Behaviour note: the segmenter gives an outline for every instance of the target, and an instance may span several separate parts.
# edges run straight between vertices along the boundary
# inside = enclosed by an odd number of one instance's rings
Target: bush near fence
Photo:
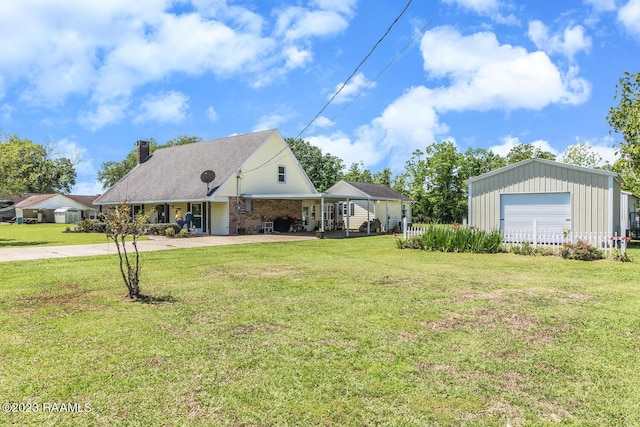
[[[568,245],[575,245],[580,241],[579,247],[587,245],[595,250],[602,251],[604,256],[608,257],[618,252],[624,255],[630,238],[618,236],[617,232],[612,235],[605,233],[573,233],[569,231],[557,232],[541,231],[534,233],[530,231],[486,232],[464,227],[447,227],[430,225],[426,227],[407,227],[403,238],[398,239],[397,247],[403,249],[407,248],[448,252],[492,252],[509,251],[520,254],[543,255],[562,254],[563,248],[568,255],[566,259],[572,257],[573,251],[565,249]],[[493,248],[498,240],[500,248]]]
[[[452,252],[495,253],[502,251],[502,237],[500,232],[488,232],[467,228],[451,228],[431,225],[425,228],[407,228],[407,238],[398,238],[396,246],[400,249],[419,249],[429,251]]]

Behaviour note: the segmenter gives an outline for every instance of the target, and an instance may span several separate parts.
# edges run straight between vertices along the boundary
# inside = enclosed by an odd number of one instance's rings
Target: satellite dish
[[[202,173],[200,177],[201,181],[208,184],[214,181],[216,176],[215,172],[211,170],[207,170]]]

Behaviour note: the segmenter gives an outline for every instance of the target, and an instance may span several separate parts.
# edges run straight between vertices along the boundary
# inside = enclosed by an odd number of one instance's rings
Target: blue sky
[[[343,83],[404,8],[409,0],[114,0],[93,2],[84,0],[8,0],[0,10],[0,128],[6,134],[17,134],[38,143],[55,142],[61,154],[82,153],[75,194],[93,194],[103,191],[94,179],[103,161],[121,161],[139,139],[155,138],[160,144],[182,134],[210,139],[276,127],[286,137],[296,137]],[[533,143],[560,155],[570,145],[586,141],[606,160],[613,161],[616,136],[611,137],[605,117],[614,100],[615,85],[625,71],[640,72],[640,0],[511,1],[507,0],[415,0],[345,88],[301,137],[344,160],[346,165],[361,161],[374,172],[388,166],[398,173],[415,149],[423,149],[433,141],[454,140],[460,150],[489,147],[503,156],[517,143]]]

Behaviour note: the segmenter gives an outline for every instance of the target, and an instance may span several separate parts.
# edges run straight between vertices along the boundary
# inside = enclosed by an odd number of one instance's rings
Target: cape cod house
[[[105,207],[125,202],[132,205],[134,214],[140,211],[148,213],[151,223],[164,223],[175,222],[176,211],[181,215],[192,212],[192,226],[201,234],[222,235],[276,231],[304,231],[340,229],[339,225],[347,220],[342,208],[353,203],[363,204],[370,203],[385,204],[369,213],[369,217],[377,216],[382,223],[400,221],[402,210],[400,195],[385,193],[377,185],[374,194],[361,191],[357,183],[337,184],[330,192],[318,193],[278,130],[274,129],[201,142],[159,149],[150,155],[148,142],[137,141],[138,165],[96,200],[95,204]],[[367,217],[358,211],[357,221]]]

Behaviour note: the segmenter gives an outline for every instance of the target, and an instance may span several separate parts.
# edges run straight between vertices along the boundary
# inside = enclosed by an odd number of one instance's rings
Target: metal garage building
[[[558,232],[569,229],[574,233],[606,233],[610,235],[621,232],[621,185],[623,181],[619,175],[609,171],[592,169],[541,159],[528,159],[468,180],[469,192],[469,225],[484,230],[501,230],[505,232],[519,231]]]

